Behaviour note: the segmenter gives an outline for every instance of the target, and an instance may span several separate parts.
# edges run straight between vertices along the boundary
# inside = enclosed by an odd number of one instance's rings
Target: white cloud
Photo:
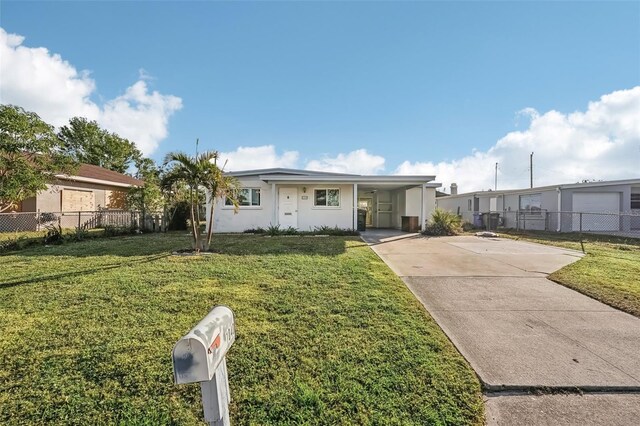
[[[145,70],[140,70],[140,80],[125,90],[124,94],[99,106],[90,98],[96,91],[96,84],[87,71],[79,71],[59,55],[50,52],[44,47],[32,48],[23,45],[24,37],[8,33],[0,27],[0,76],[0,102],[6,104],[15,104],[40,115],[43,120],[57,127],[67,124],[69,119],[75,116],[79,116],[98,121],[103,127],[137,143],[139,148],[146,154],[152,153],[167,135],[168,121],[172,114],[182,107],[181,98],[149,91],[146,83],[149,79],[149,74]]]
[[[220,152],[221,165],[227,162],[225,169],[227,171],[252,170],[257,169],[283,167],[284,168],[296,168],[299,155],[297,151],[286,151],[280,156],[273,145],[265,145],[254,147],[238,147],[235,151],[227,152]]]
[[[529,154],[534,151],[534,186],[577,182],[587,179],[613,180],[640,176],[640,86],[627,90],[621,90],[603,96],[597,101],[589,103],[587,111],[564,114],[554,110],[541,114],[530,107],[518,112],[519,116],[527,115],[531,120],[527,130],[510,132],[485,152],[476,151],[470,155],[457,160],[437,163],[404,161],[396,170],[396,174],[435,174],[437,180],[447,186],[456,181],[461,192],[493,188],[495,163],[499,162],[498,189],[522,188],[529,186]]]
[[[146,154],[153,152],[162,140],[168,136],[168,121],[172,114],[181,108],[182,103],[180,98],[169,95],[163,95],[156,91],[149,93],[146,81],[138,81],[126,90],[125,94],[109,101],[104,105],[100,120],[102,125],[124,137],[136,142],[139,148]]]
[[[366,149],[357,149],[346,154],[340,153],[334,157],[330,157],[326,156],[319,160],[312,160],[307,163],[305,167],[308,170],[344,173],[362,174],[366,175],[379,173],[384,170],[385,158],[377,155],[369,154]]]

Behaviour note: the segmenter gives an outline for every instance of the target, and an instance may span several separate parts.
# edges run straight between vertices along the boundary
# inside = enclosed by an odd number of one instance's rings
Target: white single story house
[[[624,232],[640,230],[640,178],[634,179],[567,184],[512,190],[485,191],[457,194],[457,185],[451,184],[451,195],[436,198],[437,207],[456,213],[469,222],[474,223],[474,214],[492,212],[499,213],[506,228],[517,228],[516,212],[524,212],[520,219],[525,218],[526,222],[519,224],[527,229],[553,230],[559,232],[570,232],[579,230],[590,231],[619,231]],[[625,217],[617,216],[626,213]]]
[[[303,231],[312,230],[316,227],[325,226],[356,230],[358,209],[365,209],[367,227],[401,229],[403,217],[411,217],[422,225],[435,208],[435,193],[440,184],[433,182],[435,176],[367,175],[359,175],[279,168],[265,169],[231,172],[227,174],[237,178],[242,186],[239,211],[234,215],[234,209],[226,199],[216,199],[214,215],[214,232],[242,232],[249,229],[264,228],[271,226],[290,227]],[[211,203],[207,204],[207,218],[211,208]]]

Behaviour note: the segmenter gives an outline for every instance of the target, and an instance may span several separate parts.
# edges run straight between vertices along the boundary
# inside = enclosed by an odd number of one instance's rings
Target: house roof
[[[258,169],[239,171],[232,171],[227,173],[228,175],[237,177],[267,175],[286,175],[309,176],[316,176],[320,175],[325,176],[353,176],[355,175],[340,173],[328,172],[305,170],[285,168],[267,168],[265,169]]]
[[[622,185],[640,185],[640,178],[633,179],[617,180],[608,181],[586,182],[554,185],[542,186],[538,187],[517,189],[480,191],[464,193],[453,195],[447,194],[446,197],[440,197],[443,198],[450,198],[476,196],[490,196],[523,193],[528,193],[560,189],[589,188],[596,187]]]
[[[64,180],[94,183],[123,187],[140,186],[144,185],[144,181],[110,170],[98,166],[87,164],[81,164],[77,171],[74,175],[55,175],[60,179]]]
[[[309,182],[322,183],[335,183],[339,182],[365,184],[373,185],[380,184],[382,185],[387,184],[412,186],[426,184],[430,187],[438,187],[442,185],[430,182],[435,179],[435,176],[429,175],[363,175],[340,173],[325,172],[293,169],[273,168],[271,169],[263,169],[233,172],[228,174],[236,177],[255,176],[264,181],[270,183],[305,183]]]

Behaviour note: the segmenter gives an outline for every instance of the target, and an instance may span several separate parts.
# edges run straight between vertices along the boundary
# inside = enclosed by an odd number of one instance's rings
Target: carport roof
[[[432,175],[362,175],[305,170],[281,168],[272,168],[270,169],[263,169],[229,172],[229,176],[241,177],[254,176],[268,183],[334,183],[361,184],[371,187],[382,186],[407,187],[424,185],[428,187],[438,188],[442,185],[438,183],[432,182],[436,177]]]

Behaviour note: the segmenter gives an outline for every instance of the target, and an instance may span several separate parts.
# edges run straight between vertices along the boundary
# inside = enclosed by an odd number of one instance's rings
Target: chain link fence
[[[165,231],[168,220],[164,212],[151,212],[116,210],[102,210],[98,211],[52,212],[28,212],[0,213],[0,233],[12,233],[46,231],[47,227],[58,226],[64,229],[75,229],[88,230],[108,227],[127,228],[134,228],[149,232],[156,232]]]
[[[474,213],[473,225],[478,228],[488,230],[511,229],[522,231],[532,230],[543,231],[591,233],[640,238],[640,212],[618,213],[584,212],[559,212],[543,210],[525,211],[510,211]]]

